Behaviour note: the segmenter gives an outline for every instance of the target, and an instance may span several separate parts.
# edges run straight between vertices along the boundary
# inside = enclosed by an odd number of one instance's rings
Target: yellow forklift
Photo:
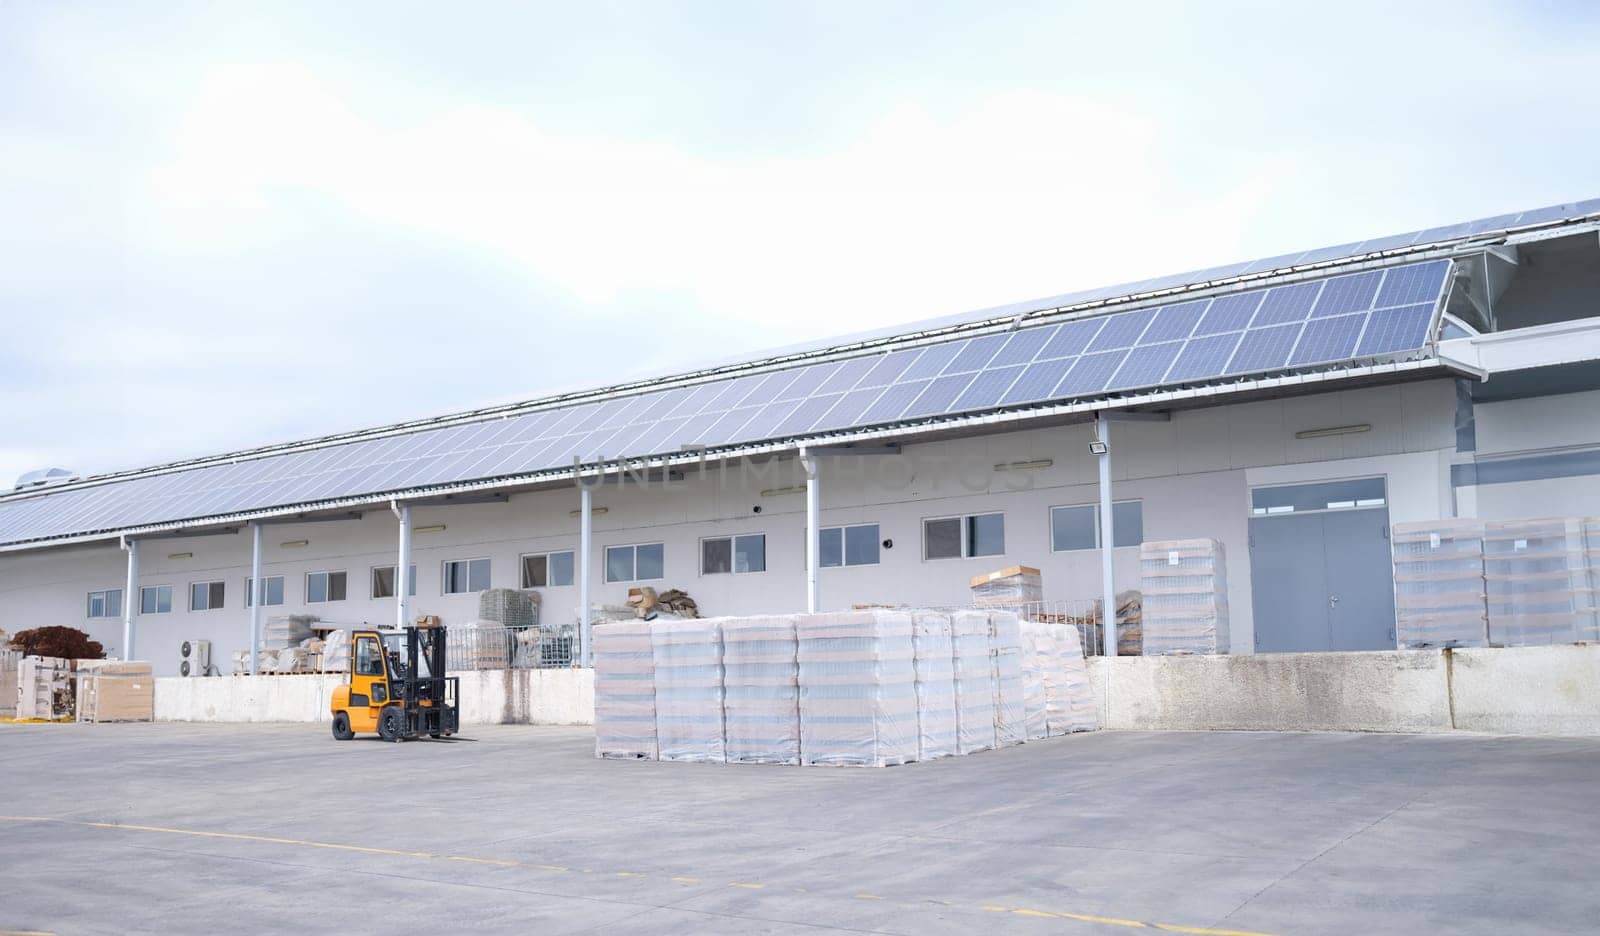
[[[335,689],[330,704],[333,738],[349,741],[357,732],[376,732],[384,741],[398,741],[426,736],[437,739],[459,732],[458,677],[446,677],[446,627],[434,625],[391,630],[354,630],[350,636],[350,682]]]

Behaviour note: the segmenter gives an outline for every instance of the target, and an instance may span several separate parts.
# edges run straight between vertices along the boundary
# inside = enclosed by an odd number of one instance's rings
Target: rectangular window
[[[1074,506],[1052,507],[1050,512],[1052,552],[1098,549],[1100,545],[1098,505],[1080,505]],[[1113,502],[1114,543],[1116,547],[1139,546],[1143,540],[1142,500]]]
[[[765,534],[746,534],[737,536],[708,538],[701,540],[702,560],[701,574],[705,575],[714,574],[762,572],[766,570],[765,555]]]
[[[385,566],[372,568],[371,585],[371,597],[374,599],[395,598],[395,566]],[[409,568],[408,595],[412,597],[416,596],[416,567],[413,563]]]
[[[1258,516],[1311,511],[1360,509],[1386,506],[1386,487],[1384,477],[1373,478],[1256,488],[1252,490],[1252,514]]]
[[[262,606],[280,606],[285,603],[284,590],[284,575],[263,577],[261,581],[261,589],[264,594],[262,601]],[[252,586],[252,579],[246,578],[245,604],[247,608],[252,607],[255,590]]]
[[[573,551],[562,551],[543,554],[525,555],[521,557],[521,587],[525,589],[539,587],[559,587],[572,585],[574,580],[575,559]]]
[[[924,558],[929,559],[994,556],[1004,555],[1005,549],[1005,526],[1002,512],[959,517],[924,520]]]
[[[192,583],[190,587],[190,611],[196,611],[215,610],[224,607],[224,583],[220,581]]]
[[[611,583],[662,579],[664,575],[664,548],[662,543],[606,547],[605,562],[606,582]]]
[[[311,603],[319,603],[345,600],[347,591],[347,574],[343,571],[323,571],[308,573],[306,581],[306,602]]]
[[[821,545],[820,567],[825,568],[847,566],[874,565],[880,563],[880,534],[878,524],[861,524],[839,527],[826,527],[819,530]]]
[[[88,593],[88,618],[120,618],[122,614],[122,589],[113,589]]]
[[[172,587],[167,585],[142,587],[140,591],[140,614],[147,614],[170,613],[172,605]]]
[[[490,560],[486,558],[465,560],[451,560],[444,563],[442,580],[444,594],[458,594],[484,591],[490,587]]]

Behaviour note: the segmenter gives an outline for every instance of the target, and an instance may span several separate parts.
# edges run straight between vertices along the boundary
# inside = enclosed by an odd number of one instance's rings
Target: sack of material
[[[996,673],[991,659],[989,618],[987,612],[962,610],[951,614],[954,677],[957,723],[957,752],[964,755],[996,747]]]
[[[800,684],[801,753],[804,764],[882,766],[906,763],[917,759],[917,707],[911,613],[903,611],[871,610],[814,614],[801,617],[797,625]]]
[[[1048,686],[1051,681],[1050,669],[1060,665],[1048,624],[1025,620],[1021,622],[1022,636],[1022,669],[1024,694],[1025,733],[1028,741],[1049,737],[1048,722]]]
[[[795,616],[725,618],[722,623],[726,760],[731,763],[762,763],[796,765],[800,764],[800,732],[797,630]]]
[[[1098,709],[1089,680],[1087,666],[1082,650],[1082,638],[1076,626],[1065,624],[1051,624],[1064,680],[1063,689],[1067,711],[1064,723],[1059,726],[1059,730],[1067,732],[1090,731],[1099,729]],[[1052,723],[1052,731],[1058,727]]]
[[[989,615],[991,656],[995,677],[995,723],[997,744],[1003,746],[1023,743],[1027,739],[1025,694],[1022,670],[1022,644],[1020,618],[1016,613],[1008,611],[990,611]]]
[[[720,623],[716,619],[678,620],[658,619],[649,623],[655,664],[655,696],[658,749],[661,761],[725,762],[723,651]]]
[[[956,755],[957,750],[957,729],[953,638],[950,614],[940,611],[920,610],[913,612],[913,641],[918,717],[918,760],[925,760]]]
[[[596,756],[603,758],[634,759],[657,759],[654,652],[650,623],[642,621],[622,621],[592,627],[594,673]]]

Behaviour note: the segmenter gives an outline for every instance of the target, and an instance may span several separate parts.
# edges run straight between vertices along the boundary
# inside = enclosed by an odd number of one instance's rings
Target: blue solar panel
[[[1264,292],[1246,293],[1215,298],[1192,334],[1196,336],[1202,336],[1242,330],[1248,326],[1261,303]]]
[[[827,379],[838,370],[840,365],[833,363],[815,365],[807,368],[799,374],[794,381],[784,388],[774,399],[778,400],[804,399],[809,396]]]
[[[811,397],[804,401],[784,420],[775,428],[772,434],[774,438],[779,438],[801,434],[807,431],[842,398],[843,394],[829,394],[831,395]]]
[[[793,371],[780,371],[769,376],[756,387],[737,404],[741,407],[745,407],[764,404],[772,402],[783,389],[795,379],[797,373]]]
[[[989,408],[999,403],[1002,396],[1025,369],[1024,365],[1018,364],[1013,366],[981,371],[951,407],[952,412]]]
[[[1100,332],[1088,348],[1090,352],[1130,347],[1134,344],[1155,316],[1157,309],[1143,309],[1117,314],[1109,317]]]
[[[1141,346],[1133,349],[1107,385],[1107,389],[1127,389],[1161,384],[1166,372],[1174,362],[1183,346],[1183,342],[1171,342],[1162,344]]]
[[[869,356],[845,361],[836,372],[825,380],[817,389],[817,393],[824,394],[849,390],[855,386],[864,375],[876,365],[879,356]]]
[[[1380,308],[1434,301],[1441,292],[1444,279],[1450,265],[1448,261],[1441,261],[1391,269],[1387,271],[1375,305]]]
[[[1200,300],[1161,308],[1155,318],[1137,342],[1142,345],[1146,345],[1187,338],[1191,334],[1210,304],[1210,300]]]
[[[697,445],[714,446],[724,444],[744,437],[741,432],[742,428],[751,420],[758,411],[758,407],[743,407],[726,413],[694,441]]]
[[[1320,363],[1350,358],[1367,320],[1367,313],[1357,314],[1311,320],[1305,327],[1289,363],[1293,365]]]
[[[902,372],[907,369],[916,357],[921,354],[921,349],[911,349],[903,351],[893,352],[879,358],[876,364],[856,386],[863,388],[886,385],[897,379]]]
[[[1419,349],[1426,341],[1434,310],[1434,303],[1423,303],[1375,311],[1371,314],[1369,323],[1357,349],[1358,357]]]
[[[1166,382],[1173,383],[1208,378],[1224,373],[1227,364],[1243,333],[1234,332],[1225,334],[1194,338],[1187,342],[1172,367],[1165,376]]]
[[[1073,367],[1056,387],[1055,395],[1059,397],[1073,397],[1100,392],[1129,352],[1125,350],[1111,352],[1085,355],[1077,359]]]
[[[1279,369],[1286,365],[1291,350],[1302,328],[1299,324],[1253,329],[1245,334],[1226,370],[1228,375],[1265,370]]]
[[[1014,333],[1008,342],[988,364],[989,368],[1005,367],[1010,365],[1030,363],[1058,330],[1058,325],[1025,329]]]
[[[1370,309],[1383,275],[1383,271],[1369,271],[1360,273],[1336,277],[1326,281],[1312,313],[1313,318],[1327,317]]]
[[[800,400],[774,402],[761,409],[738,433],[741,438],[749,440],[759,440],[773,437],[778,427],[802,404]]]
[[[892,421],[899,418],[903,412],[928,385],[929,380],[904,384],[897,384],[890,387],[862,414],[861,421],[866,424],[873,424]]]
[[[1041,360],[1026,367],[1004,395],[1001,402],[1006,405],[1039,401],[1050,397],[1058,383],[1075,362],[1076,358]]]
[[[1002,333],[977,338],[971,341],[959,356],[944,369],[945,374],[967,373],[983,369],[1011,337]]]
[[[939,414],[947,411],[961,393],[972,381],[975,375],[970,372],[943,376],[932,381],[901,415],[905,418],[917,418]]]
[[[1093,318],[1064,323],[1037,356],[1040,360],[1054,358],[1074,356],[1082,352],[1098,333],[1106,319],[1102,318]]]
[[[884,392],[882,388],[868,388],[849,392],[813,426],[813,431],[829,431],[847,428],[858,424],[864,411]]]
[[[967,341],[956,341],[927,347],[920,357],[897,378],[898,382],[908,382],[913,380],[933,378],[942,372],[947,364],[963,351],[967,344]]]
[[[1302,321],[1307,317],[1322,287],[1321,281],[1278,287],[1268,290],[1251,325],[1256,328]]]

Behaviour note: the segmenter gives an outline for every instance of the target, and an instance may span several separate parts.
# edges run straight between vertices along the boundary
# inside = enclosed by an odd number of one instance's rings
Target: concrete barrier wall
[[[1571,735],[1600,735],[1600,645],[1457,650],[1451,652],[1451,679],[1455,726],[1462,730],[1511,734]]]
[[[163,677],[155,679],[155,719],[161,721],[236,722],[329,722],[329,703],[333,690],[347,680],[342,674],[238,677],[198,678]],[[593,672],[585,669],[475,671],[459,673],[462,725],[515,723],[522,724],[591,724],[593,713]]]

